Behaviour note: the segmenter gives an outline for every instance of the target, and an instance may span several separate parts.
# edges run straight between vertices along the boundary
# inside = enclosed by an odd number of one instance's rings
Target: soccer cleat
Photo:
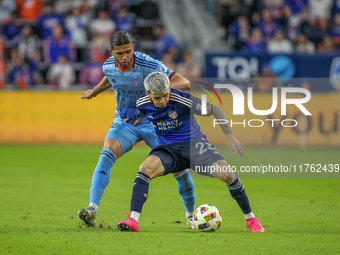
[[[265,230],[262,226],[257,218],[251,218],[246,220],[247,226],[251,231],[252,232],[265,232]]]
[[[196,229],[194,224],[193,221],[193,215],[189,216],[187,218],[187,224],[188,228],[192,229]]]
[[[84,222],[87,227],[94,227],[95,225],[96,212],[91,208],[93,207],[88,207],[85,209],[80,209],[78,212],[78,218],[79,218]]]
[[[138,222],[134,220],[134,219],[129,216],[131,215],[126,215],[128,218],[129,219],[125,221],[121,221],[117,224],[117,228],[121,231],[134,231],[138,232],[139,230]]]

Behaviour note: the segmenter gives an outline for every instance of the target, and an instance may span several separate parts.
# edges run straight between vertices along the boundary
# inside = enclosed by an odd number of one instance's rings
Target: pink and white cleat
[[[139,230],[138,222],[134,220],[134,219],[129,216],[131,215],[126,215],[129,219],[125,221],[121,221],[117,224],[117,228],[121,231],[134,231],[138,232]]]
[[[252,232],[265,232],[265,230],[262,226],[257,218],[251,218],[246,220],[247,226],[251,231]]]

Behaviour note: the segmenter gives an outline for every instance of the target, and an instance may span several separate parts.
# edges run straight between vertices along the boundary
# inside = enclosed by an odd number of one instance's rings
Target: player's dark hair
[[[124,31],[116,31],[112,36],[110,40],[110,45],[111,49],[113,49],[117,46],[119,46],[132,43],[133,45],[133,37],[131,33]]]

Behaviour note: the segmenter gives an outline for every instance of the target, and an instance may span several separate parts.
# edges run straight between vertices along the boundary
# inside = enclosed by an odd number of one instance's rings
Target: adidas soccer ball
[[[221,226],[222,220],[221,212],[213,205],[209,204],[204,204],[200,206],[194,211],[193,218],[194,227],[200,231],[209,232],[213,232],[215,231]]]

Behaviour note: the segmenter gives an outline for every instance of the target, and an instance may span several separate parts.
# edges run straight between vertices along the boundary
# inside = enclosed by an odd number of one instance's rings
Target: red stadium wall
[[[0,143],[59,143],[82,144],[102,144],[114,116],[114,110],[116,106],[114,93],[106,92],[91,100],[80,100],[81,92],[70,92],[0,91]],[[300,146],[301,142],[309,146],[340,146],[340,95],[335,93],[319,94],[312,93],[312,99],[304,106],[313,114],[306,119],[301,118],[300,111],[295,105],[287,106],[287,116],[280,116],[280,100],[277,109],[271,116],[258,116],[251,114],[245,104],[245,116],[232,116],[232,95],[220,93],[223,103],[223,107],[228,119],[234,122],[241,122],[245,121],[246,127],[240,124],[233,125],[232,129],[238,139],[246,145],[257,146]],[[213,117],[198,117],[198,121],[209,140],[215,144],[225,144],[225,138],[219,127],[213,127]],[[261,110],[270,109],[272,102],[272,94],[254,94],[254,107]],[[299,124],[294,128],[282,127],[279,121],[274,122],[275,126],[271,127],[272,123],[264,120],[269,119],[296,119]],[[248,121],[252,119],[260,119],[264,121],[263,127],[248,127]],[[301,129],[307,129],[305,138],[301,137]],[[255,120],[251,125],[260,125]]]

